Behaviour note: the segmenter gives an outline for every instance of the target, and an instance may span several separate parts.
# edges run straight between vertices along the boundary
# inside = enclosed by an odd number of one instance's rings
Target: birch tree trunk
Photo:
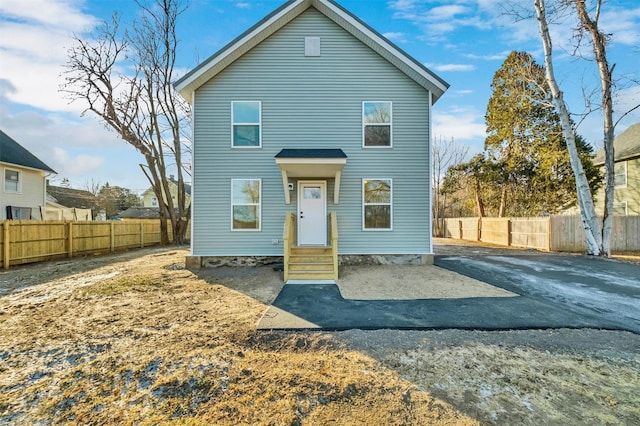
[[[534,6],[538,23],[543,46],[547,80],[551,90],[553,101],[558,111],[561,121],[563,136],[566,142],[572,168],[575,177],[578,201],[588,252],[598,256],[602,254],[602,237],[588,181],[578,154],[575,139],[575,134],[567,106],[564,100],[563,93],[560,89],[555,77],[552,58],[552,43],[547,18],[545,0],[534,0]]]
[[[613,67],[609,67],[606,55],[606,35],[601,32],[598,27],[598,21],[603,0],[597,0],[595,15],[592,20],[587,11],[584,0],[576,0],[575,5],[578,17],[583,27],[587,30],[591,37],[593,50],[600,75],[604,133],[603,140],[605,159],[605,201],[603,217],[602,242],[603,255],[608,257],[610,253],[610,243],[612,224],[615,177],[614,166],[614,130],[612,92],[612,79]]]

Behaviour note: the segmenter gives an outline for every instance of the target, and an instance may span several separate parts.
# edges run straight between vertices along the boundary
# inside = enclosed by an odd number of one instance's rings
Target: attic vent
[[[305,37],[305,57],[320,57],[320,37]]]

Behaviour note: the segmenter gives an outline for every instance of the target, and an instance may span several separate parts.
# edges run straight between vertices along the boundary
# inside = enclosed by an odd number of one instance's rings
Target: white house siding
[[[0,167],[1,174],[0,179],[1,184],[0,191],[0,219],[6,219],[6,206],[27,207],[32,208],[32,218],[40,219],[40,207],[45,204],[45,173],[42,171],[34,170],[12,165],[2,164]],[[5,192],[4,177],[6,168],[20,171],[21,187],[20,193]]]
[[[291,204],[285,205],[281,175],[273,157],[283,148],[340,148],[349,156],[342,175],[339,206],[333,204],[333,179],[328,179],[328,212],[337,211],[340,254],[430,254],[429,169],[429,93],[389,63],[316,10],[311,8],[230,66],[196,92],[194,99],[194,121],[193,256],[282,255],[282,245],[272,245],[272,239],[281,239],[285,211],[296,211],[296,192],[292,191]],[[258,232],[230,232],[230,187],[232,178],[262,178],[262,230]],[[362,231],[362,182],[362,178],[393,178],[393,231]],[[262,102],[262,149],[231,149],[230,105],[232,100],[257,100]],[[362,101],[393,101],[393,149],[362,149]],[[321,57],[304,57],[306,36],[321,37]]]

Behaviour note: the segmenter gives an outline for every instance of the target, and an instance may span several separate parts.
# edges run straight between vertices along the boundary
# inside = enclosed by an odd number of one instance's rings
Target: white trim
[[[326,230],[328,229],[327,224],[327,206],[328,202],[327,197],[327,180],[299,180],[297,188],[297,211],[296,216],[299,218],[301,207],[301,202],[303,198],[302,193],[302,187],[306,185],[313,185],[321,187],[322,197],[324,202],[323,205],[323,213],[325,234],[324,242],[323,246],[328,246],[327,241]],[[297,225],[296,230],[297,239],[296,244],[301,245],[299,242],[300,241],[301,229],[300,231],[301,221],[298,219],[296,221]]]
[[[23,184],[23,174],[21,170],[15,168],[7,167],[3,167],[2,178],[3,183],[2,187],[4,193],[9,194],[22,194]],[[16,191],[11,190],[7,190],[6,183],[7,185],[6,174],[7,170],[8,171],[16,172],[18,178],[17,183],[17,187]]]
[[[335,180],[334,189],[333,204],[339,204],[339,198],[341,178],[341,172],[348,158],[276,158],[275,160],[281,172],[283,187],[285,198],[285,204],[290,204],[291,202],[288,188],[289,178],[329,178],[333,176]]]
[[[362,230],[366,232],[375,232],[382,231],[384,232],[393,231],[393,179],[388,177],[384,178],[362,178],[361,185],[361,193],[362,197],[361,202],[362,216],[361,214],[362,226]],[[388,203],[367,203],[366,205],[389,205],[390,221],[390,228],[366,228],[365,225],[365,181],[375,181],[373,180],[389,181],[390,189],[390,198]]]
[[[628,184],[628,165],[627,167],[628,162],[626,161],[620,162],[620,161],[614,163],[614,189],[623,189],[627,188]],[[619,185],[615,185],[615,169],[617,165],[622,165],[624,169],[624,183]]]
[[[430,226],[428,230],[429,246],[430,254],[433,254],[433,231],[434,227],[433,220],[433,158],[432,123],[432,111],[433,97],[430,91],[429,93],[428,118],[428,138],[427,140],[429,148],[429,156],[427,164],[428,176],[429,183],[428,188],[428,206],[429,222]]]
[[[239,100],[235,101],[231,101],[231,149],[257,149],[262,148],[262,102],[254,100]],[[256,125],[258,126],[258,138],[259,138],[257,146],[234,146],[234,126],[254,126]],[[258,103],[258,122],[235,122],[234,111],[234,105],[239,103],[250,104]]]
[[[195,192],[195,171],[194,164],[195,142],[195,122],[194,107],[190,108],[191,124],[192,134],[190,164],[191,162],[191,175],[192,179],[191,186],[190,209],[190,219],[189,223],[190,231],[190,251],[193,256],[194,250],[194,233],[194,222],[195,210],[194,206]],[[195,99],[195,90],[192,91],[192,99],[196,100]]]
[[[262,178],[233,178],[231,181],[230,191],[231,189],[230,198],[230,230],[233,232],[257,232],[261,231],[262,219]],[[260,186],[259,191],[259,203],[234,203],[233,197],[234,181],[258,181]],[[257,229],[247,228],[249,229],[235,229],[234,226],[233,209],[235,205],[240,206],[258,206],[258,211],[257,213],[259,225]]]
[[[393,148],[393,102],[386,100],[384,101],[362,101],[362,114],[361,118],[362,126],[362,148],[371,149],[388,149]],[[375,104],[378,103],[389,103],[389,123],[365,123],[365,104]],[[365,130],[366,126],[373,126],[371,127],[380,126],[389,126],[389,145],[377,146],[373,145],[369,146],[365,144]]]
[[[613,212],[615,216],[616,205],[625,207],[624,208],[624,216],[627,216],[628,214],[628,202],[626,201],[614,201],[613,204]]]

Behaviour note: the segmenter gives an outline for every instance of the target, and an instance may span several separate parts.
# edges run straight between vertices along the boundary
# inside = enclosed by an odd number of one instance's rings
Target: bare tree
[[[444,214],[446,207],[446,193],[442,193],[442,185],[447,169],[462,162],[468,153],[469,148],[468,146],[455,143],[452,137],[449,141],[441,136],[437,138],[434,137],[432,145],[432,163],[433,201],[432,205],[433,227],[434,236],[442,236],[444,225]]]
[[[92,178],[90,179],[92,180],[85,180],[84,187],[85,190],[89,192],[95,196],[97,196],[103,186],[101,182]]]
[[[553,101],[560,115],[563,134],[566,141],[572,167],[576,180],[578,200],[589,254],[610,256],[610,242],[613,205],[614,175],[614,151],[613,144],[615,125],[613,117],[612,87],[614,66],[609,66],[606,54],[606,45],[609,38],[597,27],[603,1],[596,0],[592,17],[588,13],[584,0],[559,0],[560,9],[575,8],[579,23],[578,33],[581,34],[585,31],[590,35],[591,45],[600,74],[603,121],[603,141],[605,156],[605,207],[602,228],[596,215],[593,201],[588,182],[578,155],[575,140],[575,129],[568,109],[554,73],[552,54],[553,50],[549,27],[549,17],[558,12],[557,10],[548,11],[544,0],[533,0],[544,51],[547,80],[551,89]]]
[[[75,46],[69,49],[65,82],[62,88],[72,101],[79,101],[86,104],[86,110],[95,114],[111,129],[117,132],[124,141],[130,144],[144,156],[146,162],[140,166],[151,185],[158,201],[161,225],[161,239],[163,244],[169,243],[167,219],[171,222],[174,243],[183,244],[190,215],[190,207],[186,202],[184,177],[187,172],[184,155],[188,153],[188,141],[185,136],[188,127],[189,107],[175,91],[172,85],[177,45],[176,24],[178,18],[186,8],[177,0],[156,0],[153,4],[143,0],[136,0],[142,13],[127,32],[120,29],[120,16],[115,12],[111,22],[105,22],[97,29],[94,40],[74,36]],[[173,201],[167,173],[169,168],[175,168],[178,189],[177,204]]]

